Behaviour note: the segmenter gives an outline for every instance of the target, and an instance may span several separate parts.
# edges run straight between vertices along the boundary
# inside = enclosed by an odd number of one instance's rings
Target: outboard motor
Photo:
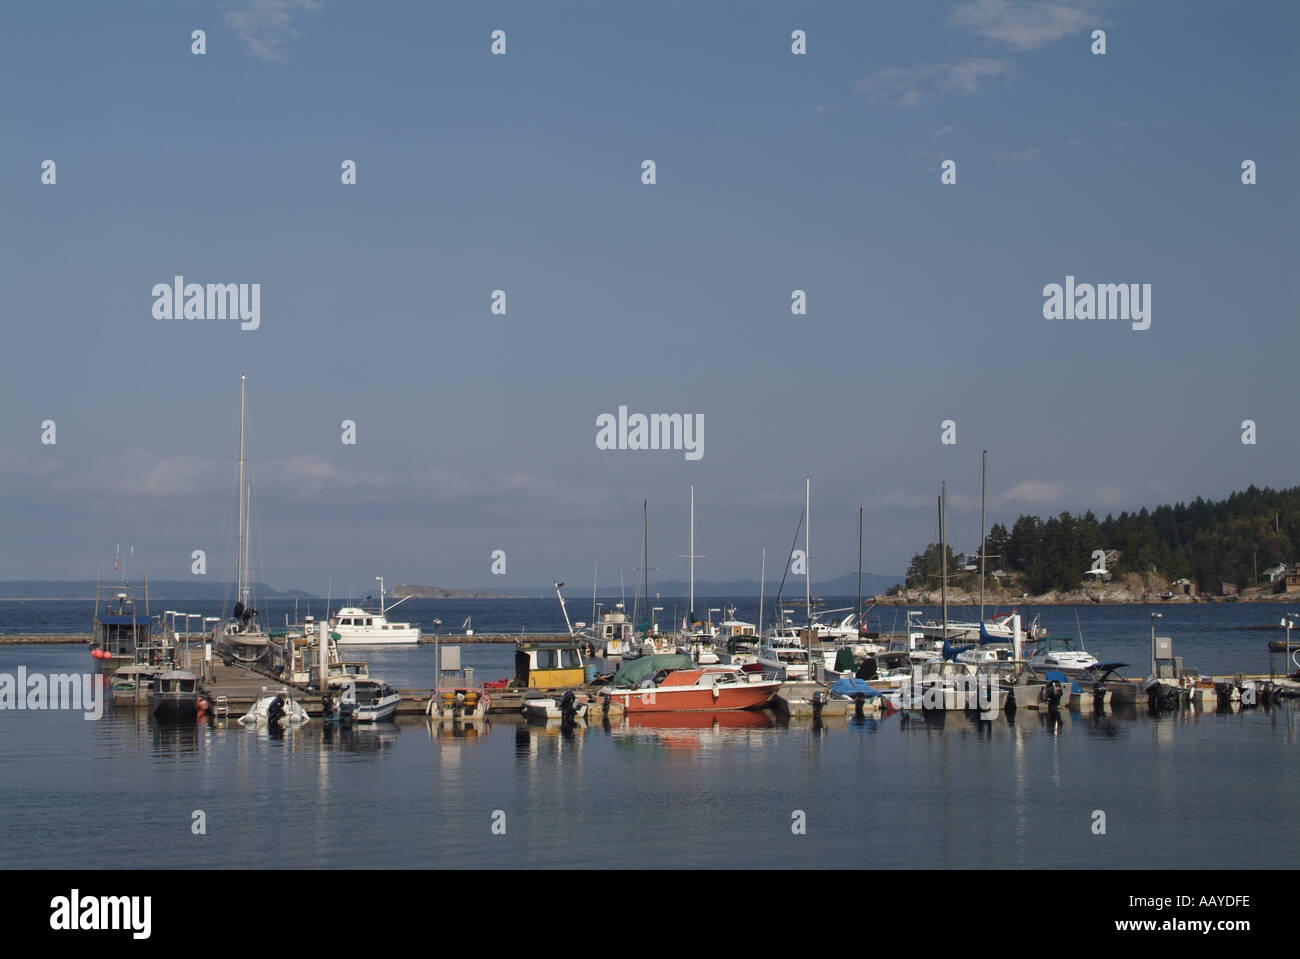
[[[560,701],[559,706],[562,722],[566,724],[572,724],[575,720],[577,713],[576,698],[572,689],[565,692]]]
[[[279,726],[284,718],[285,712],[282,696],[277,696],[268,706],[267,714],[268,726],[273,728]]]
[[[864,712],[866,697],[865,693],[861,692],[854,693],[855,713],[855,719],[860,720],[864,720]]]
[[[1174,710],[1178,704],[1180,693],[1178,689],[1156,682],[1151,682],[1147,689],[1149,710],[1154,713]]]
[[[334,701],[327,692],[322,698],[322,717],[324,721],[328,722],[332,720],[334,715]]]
[[[1230,711],[1233,702],[1240,702],[1240,693],[1235,683],[1228,681],[1219,681],[1214,684],[1214,688],[1217,699],[1217,711]]]
[[[1057,712],[1064,692],[1062,685],[1059,681],[1054,680],[1044,684],[1040,692],[1040,702],[1045,704],[1050,712]]]

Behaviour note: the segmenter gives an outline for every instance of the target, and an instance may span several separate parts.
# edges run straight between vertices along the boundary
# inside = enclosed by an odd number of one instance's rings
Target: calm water
[[[316,721],[279,739],[239,727],[158,727],[145,714],[126,710],[91,723],[75,713],[0,711],[0,866],[118,867],[531,866],[770,867],[1201,866],[1290,864],[1300,850],[1297,828],[1297,715],[1287,708],[1166,716],[1065,714],[1060,725],[1029,711],[981,725],[956,714],[940,725],[896,715],[877,722],[782,725],[764,713],[660,719],[662,725],[582,728],[570,735],[503,716],[481,733],[452,732],[417,721],[329,736]],[[1176,653],[1204,672],[1267,671],[1266,641],[1281,633],[1235,630],[1237,624],[1277,622],[1281,606],[1164,607],[1158,632],[1174,636]],[[476,631],[562,628],[556,603],[533,600],[403,604],[409,618],[455,625],[471,614]],[[1145,607],[1079,609],[1086,645],[1102,658],[1144,663],[1150,626]],[[90,606],[64,603],[0,603],[0,632],[85,630]],[[0,647],[0,671],[86,671],[90,659],[82,646]],[[373,672],[404,688],[432,683],[433,649],[366,651]],[[511,651],[507,646],[464,646],[463,659],[487,679],[507,674]],[[1044,623],[1055,632],[1075,634],[1073,609],[1043,609]],[[205,811],[207,835],[191,834],[193,811]],[[1106,836],[1093,835],[1094,809],[1106,814]],[[753,602],[736,604],[741,617],[757,618]],[[796,810],[806,819],[806,835],[792,832]]]

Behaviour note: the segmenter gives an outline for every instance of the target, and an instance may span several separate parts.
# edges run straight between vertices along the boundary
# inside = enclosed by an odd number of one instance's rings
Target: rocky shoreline
[[[1020,593],[1001,587],[985,588],[984,606],[1100,605],[1194,604],[1199,603],[1300,603],[1300,588],[1276,594],[1271,586],[1253,587],[1235,595],[1175,595],[1165,598],[1171,591],[1170,585],[1160,577],[1127,574],[1111,582],[1085,586],[1070,590],[1055,590],[1039,595]],[[907,591],[893,595],[882,594],[872,598],[879,606],[940,605],[943,597],[938,589],[920,591]],[[950,607],[979,606],[979,591],[948,589],[947,600]]]

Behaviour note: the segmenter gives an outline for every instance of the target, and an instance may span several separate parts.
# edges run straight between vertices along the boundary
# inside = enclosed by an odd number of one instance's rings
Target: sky
[[[346,3],[339,0],[232,0],[228,2],[6,5],[0,16],[0,284],[4,347],[0,367],[0,579],[84,579],[111,568],[119,544],[152,579],[187,578],[201,548],[208,578],[231,575],[240,374],[245,373],[257,577],[279,589],[387,582],[509,590],[550,582],[635,581],[647,498],[651,579],[687,575],[689,484],[695,484],[697,578],[757,578],[764,547],[771,579],[794,535],[811,476],[813,581],[856,570],[858,506],[865,510],[865,571],[896,575],[937,534],[936,494],[948,482],[950,543],[970,553],[979,545],[980,451],[989,450],[988,521],[1010,523],[1019,513],[1116,512],[1300,481],[1296,379],[1299,193],[1286,165],[1297,155],[1298,9],[1293,3],[673,3]],[[1045,286],[1077,282],[1150,284],[1150,328],[1115,319],[1044,319]],[[703,417],[703,451],[598,449],[597,417],[627,410]],[[156,319],[155,285],[185,282],[260,284],[258,328],[230,319]]]

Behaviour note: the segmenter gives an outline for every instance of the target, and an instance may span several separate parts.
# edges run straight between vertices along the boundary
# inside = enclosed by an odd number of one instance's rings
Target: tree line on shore
[[[986,570],[1002,572],[1004,584],[1009,575],[1023,591],[1035,594],[1080,588],[1096,565],[1095,551],[1102,550],[1112,557],[1104,568],[1109,575],[1158,573],[1171,583],[1186,577],[1201,592],[1218,593],[1222,582],[1247,587],[1266,581],[1264,571],[1278,564],[1293,565],[1300,559],[1300,486],[1278,491],[1252,486],[1218,501],[1204,499],[1111,515],[1100,521],[1091,510],[1079,516],[1064,512],[1045,520],[1035,515],[1020,515],[1009,529],[999,522],[990,528],[986,541]],[[940,544],[930,543],[922,553],[913,556],[907,571],[906,589],[927,590],[939,587],[941,563]],[[979,588],[978,555],[955,554],[948,546],[949,586],[973,591]]]

